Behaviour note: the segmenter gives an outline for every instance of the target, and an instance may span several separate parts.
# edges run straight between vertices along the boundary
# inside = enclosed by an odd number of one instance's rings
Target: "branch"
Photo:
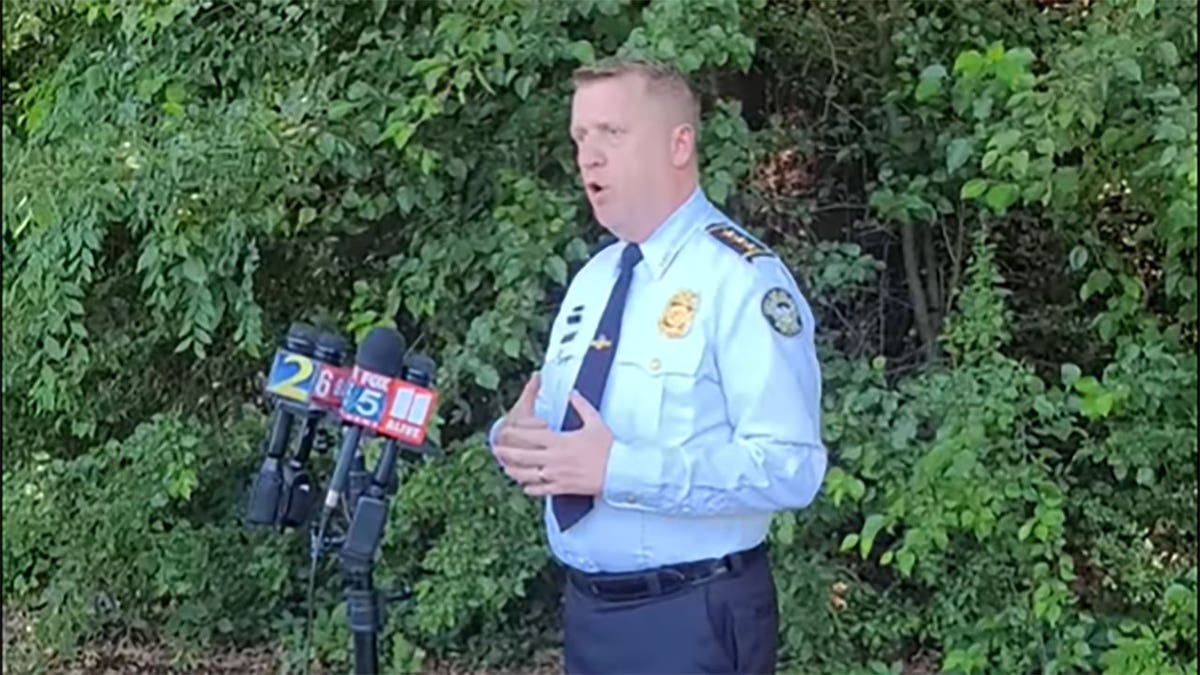
[[[925,291],[922,284],[915,239],[914,226],[910,223],[902,223],[901,232],[902,247],[907,285],[912,303],[914,320],[926,353],[926,358],[930,363],[938,359],[938,350],[935,333],[933,329]]]
[[[958,287],[962,269],[963,253],[965,234],[965,228],[963,208],[960,204],[956,211],[956,218],[957,226],[956,241],[952,243],[944,225],[941,229],[943,238],[951,264],[949,281],[945,288],[945,297],[947,306],[952,302]]]
[[[934,317],[935,329],[939,323],[944,305],[941,283],[941,270],[934,245],[930,226],[921,228],[921,235],[923,248],[926,291]]]

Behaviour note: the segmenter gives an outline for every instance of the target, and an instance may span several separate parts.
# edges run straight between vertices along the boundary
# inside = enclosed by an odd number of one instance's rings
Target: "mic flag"
[[[345,394],[349,387],[352,374],[351,368],[331,365],[322,363],[318,371],[311,393],[310,400],[312,404],[331,411],[337,411],[342,407]]]
[[[345,391],[340,410],[340,417],[347,423],[374,430],[381,424],[390,390],[393,382],[392,378],[379,374],[356,365],[352,369]]]
[[[298,340],[290,339],[277,349],[267,379],[265,390],[290,408],[308,411],[324,410],[335,411],[339,408],[351,374],[350,369],[339,365],[345,345],[340,335],[325,332],[317,339],[315,353],[311,344],[301,344]]]
[[[318,362],[311,357],[289,348],[290,344],[277,349],[267,380],[265,389],[267,393],[285,401],[303,406],[309,404],[313,387],[317,379]]]
[[[432,390],[404,380],[392,380],[389,386],[386,404],[386,413],[376,427],[376,432],[411,445],[418,446],[424,442],[432,414],[436,410],[437,394]]]
[[[425,441],[429,423],[436,408],[437,394],[431,389],[409,381],[387,377],[355,366],[346,382],[345,393],[341,401],[340,416],[345,422],[372,430],[378,434],[414,445],[419,445]]]

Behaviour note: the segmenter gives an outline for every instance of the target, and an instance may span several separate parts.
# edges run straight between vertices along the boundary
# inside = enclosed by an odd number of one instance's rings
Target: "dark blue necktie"
[[[591,346],[585,355],[575,382],[575,388],[596,410],[600,410],[603,394],[618,343],[624,309],[634,267],[643,258],[640,249],[635,244],[630,244],[623,250],[620,261],[620,272],[600,320]],[[565,531],[590,511],[593,497],[581,495],[557,495],[552,498],[554,511],[560,529]],[[582,420],[569,400],[561,429],[565,432],[577,430],[582,426]]]

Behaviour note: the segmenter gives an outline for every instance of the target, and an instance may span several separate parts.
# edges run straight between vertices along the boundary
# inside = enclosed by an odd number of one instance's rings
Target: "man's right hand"
[[[496,437],[496,445],[533,449],[541,446],[532,446],[527,443],[513,438],[510,432],[515,429],[548,429],[548,423],[535,415],[535,402],[540,386],[540,373],[535,372],[527,382],[519,398],[505,416],[498,430]]]

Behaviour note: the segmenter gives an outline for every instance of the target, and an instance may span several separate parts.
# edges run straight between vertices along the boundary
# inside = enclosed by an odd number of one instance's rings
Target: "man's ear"
[[[674,127],[671,137],[671,152],[673,164],[678,168],[682,168],[688,165],[694,158],[696,147],[695,130],[691,124],[683,123]]]

